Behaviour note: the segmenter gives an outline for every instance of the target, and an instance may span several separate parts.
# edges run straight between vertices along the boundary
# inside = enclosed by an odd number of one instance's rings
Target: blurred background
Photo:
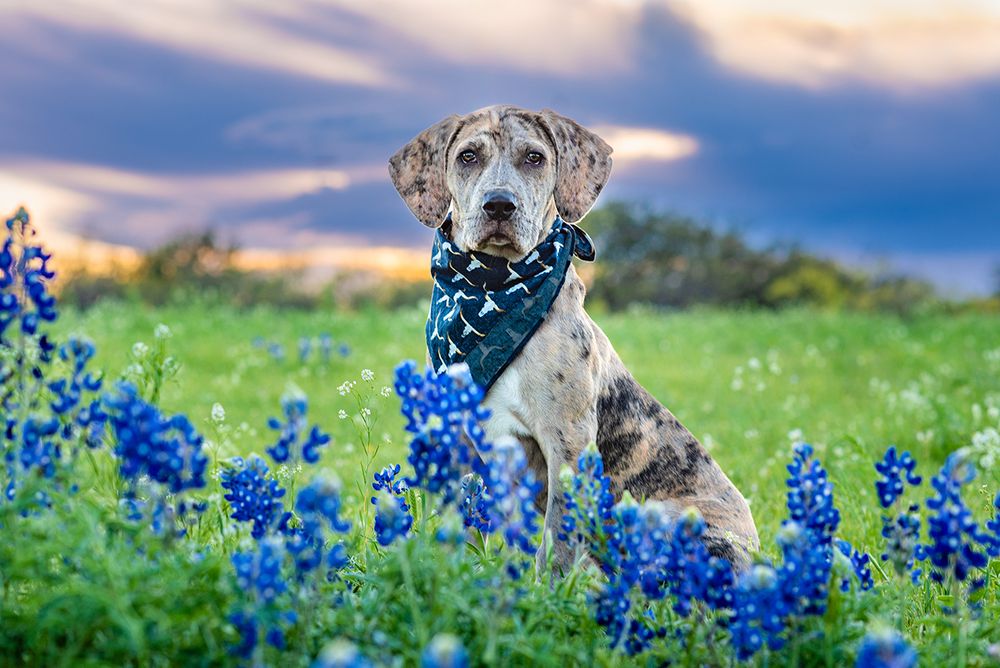
[[[788,0],[518,0],[509,2],[369,0],[146,0],[3,0],[0,4],[0,206],[5,213],[24,204],[56,255],[64,300],[86,307],[105,296],[165,303],[197,290],[239,304],[266,302],[305,306],[402,305],[427,297],[429,232],[412,218],[387,179],[386,158],[415,134],[442,117],[501,102],[559,111],[596,130],[615,147],[615,170],[596,210],[583,223],[598,242],[599,262],[587,271],[593,307],[618,309],[636,302],[680,308],[698,304],[775,307],[796,304],[903,312],[926,308],[1000,309],[1000,2],[993,0],[847,0],[823,4]]]

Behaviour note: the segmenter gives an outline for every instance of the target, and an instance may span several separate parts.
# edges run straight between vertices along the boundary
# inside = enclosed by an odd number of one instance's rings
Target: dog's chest
[[[521,437],[532,436],[532,431],[528,424],[529,420],[528,407],[525,402],[521,386],[522,373],[519,368],[523,358],[519,358],[505,369],[490,389],[484,401],[484,406],[490,411],[491,415],[486,424],[485,429],[488,439],[493,442],[502,437]]]

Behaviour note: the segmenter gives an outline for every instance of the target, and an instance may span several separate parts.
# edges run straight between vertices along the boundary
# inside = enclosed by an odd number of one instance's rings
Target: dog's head
[[[492,106],[464,116],[450,116],[418,135],[389,159],[389,170],[393,183],[411,211],[426,226],[437,228],[451,211],[453,241],[464,251],[476,250],[514,260],[521,259],[544,238],[557,212],[565,221],[576,222],[592,207],[610,174],[612,148],[599,137],[573,121],[550,111],[534,112],[510,106]]]

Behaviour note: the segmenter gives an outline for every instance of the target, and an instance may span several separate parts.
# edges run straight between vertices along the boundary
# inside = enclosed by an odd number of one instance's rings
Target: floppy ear
[[[577,222],[590,210],[609,178],[612,164],[611,155],[613,149],[601,138],[572,120],[549,110],[543,110],[540,117],[551,134],[557,152],[556,183],[554,194],[556,207],[561,217],[568,222]]]
[[[394,185],[402,198],[416,218],[429,227],[436,228],[441,225],[450,205],[451,197],[446,185],[446,153],[460,126],[460,116],[453,115],[426,129],[393,155],[389,161],[389,173]]]

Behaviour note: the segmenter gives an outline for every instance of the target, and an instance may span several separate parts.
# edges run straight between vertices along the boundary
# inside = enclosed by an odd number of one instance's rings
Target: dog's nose
[[[511,192],[504,190],[495,190],[487,193],[484,198],[484,202],[482,206],[483,210],[491,220],[509,220],[517,208],[514,201],[514,197]]]

